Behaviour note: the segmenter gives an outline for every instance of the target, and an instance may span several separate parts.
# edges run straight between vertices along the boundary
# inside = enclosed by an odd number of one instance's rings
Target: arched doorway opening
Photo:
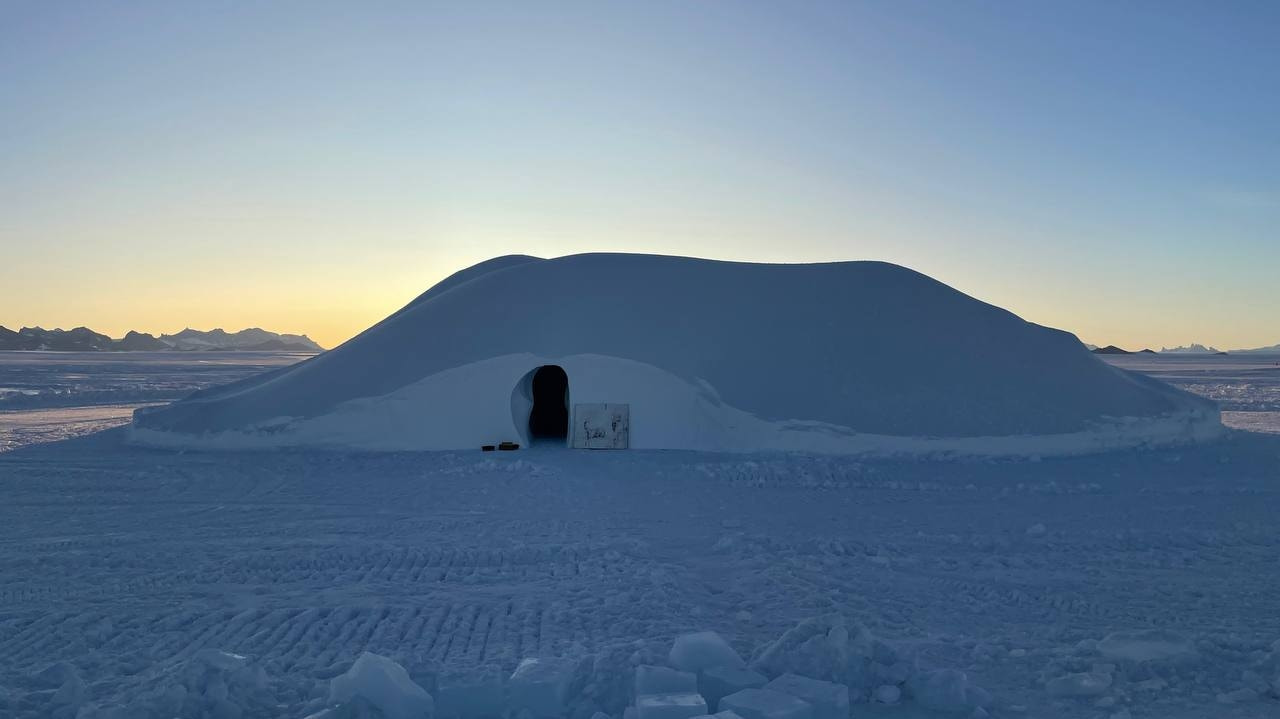
[[[566,441],[568,434],[569,413],[568,406],[568,378],[564,369],[557,365],[544,365],[534,371],[531,383],[532,405],[529,416],[528,428],[530,441],[549,440]]]

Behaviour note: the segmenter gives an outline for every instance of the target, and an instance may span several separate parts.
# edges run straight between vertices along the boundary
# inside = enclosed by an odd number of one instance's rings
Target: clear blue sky
[[[1034,321],[1074,331],[1087,341],[1142,347],[1199,341],[1234,348],[1280,342],[1280,2],[840,2],[326,3],[0,2],[0,324],[86,325],[108,332],[253,325],[310,334],[331,345],[369,325],[456,268],[496,255],[520,252],[549,256],[596,249],[772,261],[879,259],[905,264]]]

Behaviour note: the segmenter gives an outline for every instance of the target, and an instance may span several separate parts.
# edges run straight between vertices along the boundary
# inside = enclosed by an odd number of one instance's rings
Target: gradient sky
[[[0,2],[0,324],[154,331],[252,326],[308,334],[330,347],[373,323],[456,269],[502,253],[559,255],[599,249],[766,261],[877,259],[905,264],[1032,321],[1073,331],[1086,341],[1134,348],[1200,342],[1236,349],[1280,342],[1280,2],[778,2],[390,3],[54,2]]]

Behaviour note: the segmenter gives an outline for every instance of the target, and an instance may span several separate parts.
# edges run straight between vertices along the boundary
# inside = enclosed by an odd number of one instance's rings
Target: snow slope
[[[546,260],[524,257],[499,258],[458,273],[343,346],[290,368],[136,415],[134,439],[155,444],[222,446],[298,445],[379,449],[439,449],[473,447],[485,441],[520,438],[524,430],[514,394],[523,377],[541,364],[559,363],[569,372],[572,401],[631,402],[633,446],[725,450],[769,449],[850,452],[887,447],[891,451],[1062,452],[1211,436],[1221,429],[1212,403],[1098,361],[1070,334],[1034,325],[903,267],[877,262],[769,265],[641,255],[589,254]]]

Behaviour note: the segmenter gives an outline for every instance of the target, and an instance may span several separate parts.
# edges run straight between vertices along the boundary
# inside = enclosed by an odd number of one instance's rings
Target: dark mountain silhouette
[[[24,327],[15,332],[0,325],[0,350],[57,351],[273,351],[320,352],[324,349],[305,335],[280,334],[253,327],[233,334],[219,328],[206,332],[188,328],[178,333],[159,337],[131,330],[118,341],[82,326],[70,330]]]
[[[56,329],[48,330],[38,327],[24,327],[16,332],[0,327],[0,349],[15,350],[84,351],[99,351],[111,349],[112,341],[108,336],[93,331],[85,327],[79,327],[69,330]]]
[[[169,345],[148,333],[142,333],[130,330],[122,339],[116,341],[113,349],[124,351],[161,351],[171,349]]]
[[[305,335],[279,334],[254,327],[230,334],[221,328],[208,331],[201,331],[187,328],[177,333],[160,335],[159,340],[179,350],[304,351],[318,352],[324,349]]]

